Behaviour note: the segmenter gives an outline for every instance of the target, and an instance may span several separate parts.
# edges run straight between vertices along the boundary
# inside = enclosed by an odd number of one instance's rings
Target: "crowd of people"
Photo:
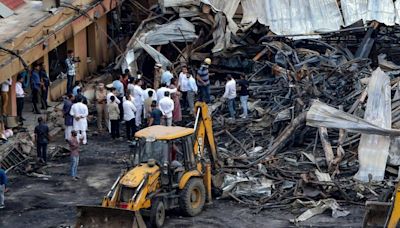
[[[162,64],[157,63],[154,67],[154,80],[152,84],[146,83],[139,73],[134,77],[127,71],[115,78],[113,82],[106,86],[102,83],[98,83],[95,93],[95,103],[97,114],[97,128],[99,132],[103,132],[107,129],[112,139],[121,139],[120,130],[120,125],[124,124],[126,129],[125,136],[130,143],[133,139],[136,131],[147,126],[160,125],[170,126],[179,125],[182,120],[182,111],[194,115],[194,105],[196,98],[207,103],[211,103],[210,90],[210,78],[209,67],[212,61],[207,57],[193,77],[188,66],[182,66],[178,76],[173,74],[170,67],[166,66],[164,71]],[[67,94],[64,99],[63,108],[65,131],[64,137],[70,148],[71,166],[71,175],[74,180],[79,180],[78,171],[80,144],[87,145],[88,141],[86,132],[88,128],[87,118],[89,114],[88,106],[88,100],[83,94],[83,86],[80,81],[75,81],[75,59],[72,51],[68,51],[68,57],[65,61],[67,76]],[[237,82],[229,73],[226,77],[225,91],[221,98],[227,103],[230,119],[236,119],[236,110],[237,88],[243,113],[239,117],[248,118],[249,83],[243,74]],[[32,94],[33,112],[40,113],[37,104],[40,98],[43,110],[48,107],[47,103],[48,89],[50,82],[45,70],[43,64],[34,64],[31,74],[30,85]],[[50,140],[49,129],[42,117],[40,117],[34,131],[38,160],[46,165],[47,159],[47,146]],[[25,95],[26,79],[25,75],[19,75],[15,84],[16,90],[17,115],[20,121],[24,120],[22,113]],[[1,84],[2,110],[8,110],[8,92],[13,81],[10,79]],[[4,170],[0,170],[0,209],[4,207],[4,193],[6,189],[7,180]]]
[[[1,98],[2,102],[1,113],[5,116],[11,115],[11,111],[9,108],[9,99],[10,93],[9,93],[11,86],[16,86],[15,87],[16,96],[17,112],[18,121],[21,123],[25,120],[22,115],[22,113],[24,106],[24,101],[27,94],[25,91],[29,87],[31,92],[33,111],[36,115],[41,113],[38,107],[38,103],[41,104],[41,109],[46,110],[49,106],[47,102],[50,83],[50,80],[46,72],[45,67],[43,63],[32,63],[32,70],[28,73],[26,70],[18,75],[15,84],[13,85],[13,81],[11,78],[7,80],[1,84]]]
[[[103,132],[106,128],[113,139],[117,139],[121,138],[120,129],[120,125],[124,123],[126,129],[125,136],[128,141],[132,141],[136,131],[147,126],[158,125],[172,126],[173,125],[179,125],[182,120],[182,111],[194,115],[194,104],[197,96],[199,100],[210,104],[210,80],[209,67],[211,63],[210,59],[206,58],[203,63],[197,71],[195,78],[190,72],[189,67],[185,65],[181,67],[181,71],[178,75],[174,75],[169,66],[164,67],[158,63],[154,65],[154,80],[151,84],[144,81],[139,72],[134,76],[127,70],[118,76],[117,74],[111,84],[107,85],[99,82],[96,88],[94,100],[97,112],[97,125],[98,131]],[[75,82],[71,81],[68,85],[67,91],[70,91],[64,101],[65,135],[66,141],[70,138],[72,129],[80,133],[83,138],[83,144],[87,144],[87,135],[86,137],[88,109],[86,97],[82,95],[82,86],[79,81]],[[234,119],[236,115],[237,86],[239,90],[240,101],[243,112],[240,116],[242,118],[248,118],[247,103],[249,94],[248,91],[249,84],[243,74],[238,82],[229,74],[226,78],[225,92],[221,98],[227,101],[229,112],[229,118]],[[72,73],[73,70],[67,70]]]

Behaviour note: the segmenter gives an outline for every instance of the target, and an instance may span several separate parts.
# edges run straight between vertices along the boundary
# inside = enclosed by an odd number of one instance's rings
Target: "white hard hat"
[[[208,64],[206,65],[211,65],[211,59],[210,58],[206,58],[204,61],[204,63]]]

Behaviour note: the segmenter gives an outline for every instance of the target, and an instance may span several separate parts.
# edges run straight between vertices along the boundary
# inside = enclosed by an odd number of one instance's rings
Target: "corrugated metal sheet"
[[[200,4],[200,0],[159,0],[159,3],[164,7],[174,7],[179,6],[194,5],[198,5]]]
[[[143,37],[143,43],[150,45],[162,45],[167,44],[170,42],[191,42],[199,37],[195,34],[195,26],[184,18],[180,18],[167,24],[158,25]]]
[[[369,0],[368,3],[368,9],[367,20],[375,20],[390,26],[394,25],[395,19],[395,10],[393,0]]]
[[[2,3],[0,1],[0,17],[5,18],[10,16],[14,14],[14,12],[9,8]]]
[[[164,2],[165,5],[182,6],[189,4],[199,4],[199,1],[212,5],[214,10],[219,10],[224,12],[228,19],[228,27],[233,33],[237,32],[232,18],[240,1],[243,9],[243,17],[239,27],[245,30],[258,21],[260,23],[269,27],[275,33],[281,35],[306,34],[312,34],[317,31],[332,31],[339,30],[342,25],[348,26],[360,20],[367,21],[375,20],[390,26],[396,23],[400,24],[400,5],[399,0],[394,4],[393,0],[340,0],[342,11],[340,11],[337,0],[231,0],[159,0]]]
[[[331,31],[338,30],[343,23],[340,11],[338,6],[336,0],[282,0],[278,1],[270,0],[242,0],[243,14],[242,24],[246,25],[253,24],[257,21],[260,23],[270,27],[273,32],[280,35],[301,34],[311,34],[315,31]],[[328,20],[325,18],[331,18]]]
[[[368,9],[368,0],[341,0],[341,4],[344,21],[346,26],[350,25],[360,20],[361,19],[365,19],[367,15]]]
[[[25,2],[24,0],[0,0],[1,4],[2,3],[10,9],[13,10],[17,9],[18,7],[26,3]]]

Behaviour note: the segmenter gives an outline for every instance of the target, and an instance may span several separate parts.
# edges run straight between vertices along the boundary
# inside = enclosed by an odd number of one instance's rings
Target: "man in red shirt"
[[[73,179],[74,180],[78,180],[79,178],[77,175],[77,170],[79,162],[79,144],[83,142],[83,138],[79,135],[79,137],[77,131],[76,132],[75,130],[71,132],[71,136],[69,140],[68,141],[69,146],[70,146],[71,166],[71,175]]]

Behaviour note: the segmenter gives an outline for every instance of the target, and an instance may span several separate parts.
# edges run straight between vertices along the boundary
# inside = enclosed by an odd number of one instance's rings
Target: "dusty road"
[[[69,157],[49,162],[48,166],[43,169],[44,173],[51,177],[31,177],[23,175],[11,175],[10,186],[10,191],[6,196],[6,209],[0,211],[0,228],[53,227],[68,227],[75,223],[75,205],[82,204],[99,204],[101,200],[125,165],[123,159],[129,158],[129,149],[125,141],[112,142],[107,136],[89,136],[89,145],[82,147],[81,157],[78,172],[81,179],[74,182],[69,175]],[[208,206],[202,214],[194,218],[181,217],[174,211],[167,213],[168,218],[165,227],[270,227],[292,227],[295,226],[287,221],[295,216],[292,212],[277,209],[271,210],[264,210],[257,214],[252,210],[242,206],[233,201],[223,200],[216,200],[213,205]],[[360,227],[363,213],[362,207],[344,206],[351,211],[351,215],[344,218],[336,219],[331,218],[329,212],[297,225],[308,227]],[[60,137],[56,142],[65,144]]]

